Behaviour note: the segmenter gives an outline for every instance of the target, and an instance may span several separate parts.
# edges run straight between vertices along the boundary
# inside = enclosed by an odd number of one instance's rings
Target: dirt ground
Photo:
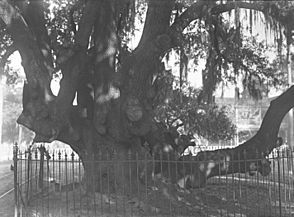
[[[0,164],[0,216],[3,217],[9,217],[13,216],[14,210],[14,195],[13,191],[7,194],[5,193],[8,191],[12,188],[13,188],[13,173],[10,169],[11,161],[1,161]]]
[[[285,164],[281,161],[272,161],[272,172],[268,177],[263,177],[258,173],[253,176],[246,174],[236,174],[212,178],[208,182],[205,188],[195,189],[189,191],[177,188],[173,185],[153,183],[153,187],[143,187],[131,194],[126,190],[122,190],[122,194],[111,194],[107,185],[102,188],[104,194],[94,193],[90,195],[85,194],[82,186],[78,184],[81,180],[83,171],[80,172],[80,163],[67,165],[60,163],[55,165],[50,163],[50,170],[48,173],[45,166],[44,178],[48,179],[43,192],[39,192],[38,187],[37,171],[38,165],[33,162],[31,169],[31,174],[32,182],[30,186],[24,184],[21,189],[24,198],[32,198],[22,211],[30,217],[89,217],[98,216],[107,217],[154,216],[161,217],[173,216],[182,217],[186,216],[209,217],[278,217],[286,216],[289,217],[294,217],[294,176],[290,173]],[[26,190],[28,186],[32,195],[26,195]],[[21,173],[22,180],[26,180],[26,173]],[[72,182],[76,183],[75,185],[67,184]],[[21,167],[26,168],[24,163]],[[59,185],[56,183],[65,183]]]
[[[60,217],[67,216],[83,217],[94,216],[103,216],[107,217],[118,216],[161,216],[179,216],[216,217],[220,216],[265,217],[290,216],[294,216],[294,195],[293,184],[288,185],[284,184],[280,186],[274,183],[242,179],[242,177],[231,179],[228,177],[211,179],[206,187],[201,189],[195,189],[190,191],[177,189],[169,185],[164,185],[159,188],[143,188],[133,197],[108,194],[85,195],[80,187],[76,186],[72,191],[60,192],[52,191],[49,193],[40,194],[36,200],[32,201],[27,211],[32,216],[56,216]]]

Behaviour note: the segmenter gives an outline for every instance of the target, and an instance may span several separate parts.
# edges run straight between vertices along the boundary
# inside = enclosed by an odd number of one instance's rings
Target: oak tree
[[[168,137],[174,144],[177,133],[166,132],[166,127],[161,127],[155,118],[155,111],[164,100],[163,88],[160,84],[160,78],[167,78],[168,74],[162,63],[163,57],[173,49],[178,51],[181,60],[180,77],[181,85],[188,72],[187,67],[187,52],[206,58],[206,66],[203,72],[203,88],[199,100],[206,105],[213,104],[213,94],[217,84],[225,77],[230,80],[230,75],[226,72],[231,68],[236,75],[241,72],[254,74],[258,76],[266,72],[266,65],[262,64],[265,60],[249,50],[243,40],[240,11],[247,11],[250,27],[259,15],[263,14],[267,22],[276,33],[280,41],[286,41],[288,46],[292,44],[294,9],[292,1],[255,1],[147,0],[70,0],[66,1],[56,0],[0,0],[1,34],[7,38],[2,57],[2,63],[15,49],[20,53],[26,77],[26,81],[23,90],[23,110],[17,122],[36,132],[35,141],[46,142],[57,140],[67,143],[77,152],[83,162],[86,174],[97,174],[96,168],[89,161],[99,158],[99,150],[109,149],[111,160],[120,162],[129,157],[129,150],[145,153],[142,143],[146,143],[151,147],[164,143]],[[203,152],[195,157],[195,161],[208,160],[213,162],[212,166],[205,163],[196,165],[189,177],[192,186],[202,186],[207,178],[219,174],[240,172],[232,162],[247,158],[260,159],[254,169],[266,175],[270,166],[266,157],[276,145],[280,123],[285,115],[293,106],[294,86],[290,88],[272,102],[256,135],[236,148],[212,152]],[[128,177],[121,174],[122,170],[114,166],[111,171],[108,164],[101,165],[103,172],[112,171],[109,175],[119,177],[113,189],[118,190],[121,184],[127,182]],[[131,50],[127,44],[135,33],[135,26],[144,25],[138,45]],[[55,96],[50,88],[51,80],[56,73],[62,73],[59,93]],[[233,11],[235,15],[235,23],[224,21]],[[250,161],[241,165],[241,172],[246,172],[250,165]],[[248,76],[247,87],[254,87],[251,82]],[[77,94],[77,105],[72,104]],[[187,157],[183,156],[176,159],[180,161]],[[195,29],[192,35],[187,29]],[[90,187],[92,179],[87,182]],[[94,182],[99,181],[97,175]]]

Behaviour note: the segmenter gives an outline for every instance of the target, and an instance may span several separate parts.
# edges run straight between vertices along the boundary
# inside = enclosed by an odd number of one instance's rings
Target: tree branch
[[[185,28],[194,20],[198,19],[202,17],[206,14],[208,9],[207,2],[203,1],[197,1],[197,2],[193,4],[177,18],[171,26],[171,30],[176,32],[178,33],[182,33]]]
[[[211,9],[211,13],[215,15],[230,11],[231,10],[235,9],[236,7],[239,8],[255,10],[257,11],[264,12],[265,8],[265,6],[269,3],[265,1],[254,2],[252,3],[246,2],[236,1],[234,2],[229,2],[225,4],[221,4],[216,6]]]
[[[171,27],[174,31],[178,32],[182,32],[193,20],[199,19],[203,17],[210,11],[210,15],[216,15],[222,13],[227,12],[236,8],[237,7],[247,9],[252,9],[260,11],[264,11],[264,4],[260,3],[250,3],[237,1],[235,2],[229,2],[225,4],[216,5],[208,5],[207,2],[203,1],[199,1],[193,4],[182,13],[175,21],[172,25]]]
[[[29,4],[25,7],[23,11],[24,17],[27,23],[29,28],[32,32],[37,41],[39,49],[41,50],[42,55],[47,63],[45,64],[48,69],[49,73],[52,73],[54,70],[53,58],[51,50],[52,50],[51,45],[50,36],[49,38],[48,32],[46,28],[46,23],[44,15],[44,4],[43,0],[31,0]]]
[[[211,9],[211,13],[214,14],[218,14],[222,13],[227,12],[236,8],[236,7],[246,9],[254,10],[266,13],[278,22],[279,22],[285,26],[291,26],[292,30],[294,27],[294,25],[292,21],[294,17],[294,8],[293,6],[288,8],[280,8],[276,5],[274,1],[273,2],[269,1],[259,1],[251,3],[247,2],[237,1],[233,2],[229,2],[225,4],[221,4]]]
[[[70,118],[70,112],[72,108],[72,103],[75,97],[79,82],[81,73],[86,73],[87,69],[86,62],[88,61],[87,50],[90,36],[92,33],[95,22],[97,19],[99,9],[101,5],[100,1],[87,1],[80,21],[78,25],[78,30],[75,36],[75,45],[74,49],[67,52],[70,55],[66,56],[66,60],[62,63],[61,68],[63,77],[60,83],[60,88],[59,93],[55,101],[54,115],[53,116],[55,123],[57,123],[60,130],[67,130],[69,134],[73,135],[73,127]]]
[[[291,86],[290,88],[270,103],[270,106],[267,111],[261,125],[260,129],[254,137],[248,141],[248,143],[252,142],[257,144],[258,151],[263,152],[267,155],[276,147],[276,143],[279,130],[282,120],[289,110],[294,107],[294,101],[292,100],[294,95],[294,86]],[[243,146],[247,146],[244,143]]]
[[[55,137],[58,131],[50,118],[49,113],[48,104],[51,104],[54,99],[54,97],[51,92],[50,85],[51,78],[47,68],[44,64],[44,59],[33,34],[28,25],[18,11],[7,2],[7,0],[0,0],[0,17],[6,25],[7,29],[11,36],[15,46],[16,46],[21,56],[24,69],[28,83],[24,85],[23,98],[23,111],[17,122],[22,124],[33,130],[38,134],[39,133],[48,138]]]
[[[292,100],[294,96],[294,85],[288,89],[288,90],[272,101],[268,109],[260,127],[256,135],[244,143],[232,149],[222,149],[214,151],[203,151],[192,157],[195,161],[200,163],[194,165],[193,174],[188,174],[192,176],[191,181],[194,187],[201,187],[205,184],[207,179],[213,176],[236,173],[244,173],[249,172],[249,174],[255,171],[259,172],[264,176],[268,175],[271,170],[269,160],[265,158],[270,154],[272,150],[282,144],[282,138],[277,137],[282,120],[289,110],[294,107],[294,101]],[[181,156],[180,161],[190,160],[192,156]],[[211,167],[208,167],[208,163],[211,163]]]
[[[149,90],[151,86],[151,76],[158,70],[157,67],[159,64],[159,57],[166,48],[170,46],[170,41],[169,37],[166,33],[169,27],[169,21],[174,4],[174,0],[161,0],[159,1],[153,0],[149,1],[147,14],[144,27],[143,34],[140,41],[138,46],[133,54],[128,61],[135,63],[130,71],[129,75],[125,82],[131,84],[128,88],[128,92],[139,98],[145,98],[147,90]]]
[[[68,112],[72,107],[72,103],[74,99],[77,90],[77,86],[79,81],[79,76],[85,68],[85,64],[87,56],[86,57],[85,51],[81,50],[76,53],[67,60],[61,68],[63,75],[63,77],[60,83],[60,88],[58,96],[56,98],[56,117],[59,118],[63,119],[63,121],[67,122],[66,118],[64,117],[68,117]]]
[[[101,5],[100,1],[96,1],[90,0],[86,4],[80,21],[78,25],[78,30],[75,36],[75,45],[76,49],[72,52],[68,52],[70,55],[62,65],[63,78],[61,81],[60,91],[57,97],[56,101],[56,105],[59,111],[63,111],[58,116],[62,117],[66,114],[68,114],[68,110],[72,107],[72,102],[75,96],[77,89],[77,85],[79,81],[79,77],[81,73],[85,70],[85,61],[87,58],[86,52],[88,47],[89,42],[89,38],[92,33],[95,22],[97,19],[99,10]]]
[[[16,44],[13,44],[7,48],[5,53],[2,56],[0,62],[0,72],[4,72],[5,65],[9,57],[16,51],[17,51],[17,46],[14,45]]]
[[[77,32],[76,25],[74,21],[74,13],[77,9],[78,10],[82,3],[83,2],[79,1],[71,7],[69,11],[69,22],[71,26],[70,27],[74,34],[78,33]]]
[[[207,2],[203,1],[198,1],[193,4],[182,13],[174,22],[171,26],[170,30],[170,34],[173,40],[174,47],[181,44],[181,34],[186,27],[194,20],[199,19],[205,16],[206,14],[215,15],[230,11],[236,8],[236,7],[245,9],[249,9],[259,11],[265,13],[270,3],[267,1],[257,1],[251,3],[247,2],[237,1],[232,2],[228,2],[224,4],[215,5],[211,4],[210,6]],[[294,8],[286,10],[285,8],[285,13],[276,13],[275,10],[270,10],[268,14],[279,22],[283,23],[285,25],[289,25],[289,21],[292,25],[292,29],[294,24],[290,21],[294,17],[293,9]]]
[[[148,8],[143,31],[138,47],[144,46],[143,45],[147,41],[155,39],[155,37],[162,34],[166,32],[169,27],[170,19],[172,10],[174,6],[174,0],[150,0],[152,1],[148,1]]]
[[[101,4],[100,1],[96,0],[97,1],[91,0],[89,2],[88,0],[83,11],[83,14],[80,21],[78,25],[78,30],[75,37],[75,45],[79,48],[81,48],[85,50],[88,48],[89,40],[89,38],[92,32],[93,28],[93,26],[98,16],[97,10],[98,11]]]

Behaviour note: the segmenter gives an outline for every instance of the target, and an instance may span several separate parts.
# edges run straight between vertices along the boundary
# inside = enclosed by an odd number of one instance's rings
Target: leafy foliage
[[[18,126],[16,122],[17,119],[20,114],[22,105],[21,100],[22,100],[21,93],[21,89],[14,86],[9,85],[5,85],[5,90],[3,112],[3,123],[2,140],[3,142],[12,143],[16,141],[18,141]],[[31,141],[34,135],[33,134],[30,130],[23,128],[22,137],[21,136],[22,141],[29,142]]]
[[[81,18],[83,11],[83,3],[78,0],[45,0],[46,4],[46,23],[53,48],[57,56],[63,46],[67,48],[73,46],[75,33],[78,27],[78,23]],[[117,24],[117,33],[119,37],[120,48],[126,47],[131,40],[134,36],[134,32],[138,29],[135,25],[135,21],[139,23],[143,26],[145,13],[147,8],[146,0],[121,0],[116,2]]]
[[[200,20],[193,22],[186,28],[183,39],[184,49],[187,56],[194,61],[193,67],[197,68],[200,59],[206,59],[206,68],[203,73],[211,74],[207,77],[211,80],[207,82],[208,87],[204,87],[205,90],[213,89],[215,92],[215,87],[221,82],[236,84],[241,77],[242,79],[243,88],[247,90],[252,97],[256,99],[260,99],[265,95],[269,87],[279,87],[285,83],[285,79],[276,66],[278,62],[275,60],[272,64],[269,60],[269,56],[275,53],[276,46],[269,45],[264,41],[258,41],[257,36],[247,35],[243,27],[230,27],[230,20],[225,16],[221,16],[213,18],[209,17],[204,20]],[[285,56],[279,61],[286,60]],[[267,87],[264,86],[266,83]]]
[[[227,114],[226,107],[220,107],[215,104],[211,105],[204,104],[203,102],[199,102],[199,96],[200,90],[194,88],[186,84],[184,89],[175,88],[172,92],[169,99],[160,105],[156,110],[156,119],[160,122],[164,123],[171,128],[172,127],[180,128],[179,130],[186,134],[192,135],[196,134],[201,137],[203,137],[211,141],[223,140],[227,140],[232,139],[235,134],[235,127],[230,119]]]

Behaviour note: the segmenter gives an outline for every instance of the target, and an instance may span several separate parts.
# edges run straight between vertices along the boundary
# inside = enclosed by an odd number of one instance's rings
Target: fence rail
[[[178,184],[169,184],[169,179],[176,177],[176,180],[182,180],[188,177],[182,174],[174,174],[171,167],[177,166],[176,160],[159,158],[161,159],[148,158],[137,153],[125,159],[114,159],[115,155],[108,153],[100,153],[100,158],[82,162],[75,153],[59,152],[48,153],[38,150],[31,152],[20,152],[16,150],[14,154],[16,210],[16,216],[22,217],[31,216],[51,216],[65,217],[102,216],[203,216],[209,217],[214,216],[258,216],[271,217],[282,216],[294,216],[294,202],[293,149],[278,150],[268,159],[271,163],[271,173],[267,176],[250,172],[220,175],[210,178],[205,186],[201,188],[191,189],[180,188]],[[92,173],[85,179],[85,170],[83,165],[88,164],[92,165],[96,173]],[[192,169],[195,165],[195,161],[191,160],[183,163],[190,164]],[[119,186],[122,177],[126,177],[128,181]],[[161,176],[155,176],[165,174],[166,180]],[[86,183],[91,183],[91,190]],[[156,167],[160,172],[154,173]],[[234,164],[241,164],[235,160]],[[145,175],[151,171],[150,176]]]

